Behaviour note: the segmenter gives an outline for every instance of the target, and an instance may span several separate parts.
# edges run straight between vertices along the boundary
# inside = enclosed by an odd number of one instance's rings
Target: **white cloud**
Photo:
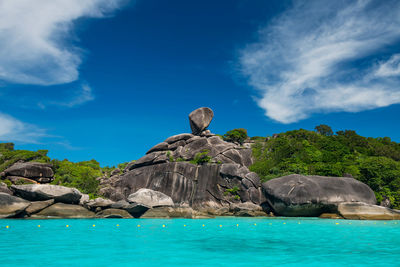
[[[391,54],[388,46],[400,41],[400,1],[318,1],[295,2],[292,7],[259,31],[259,41],[249,45],[242,50],[239,59],[244,74],[248,77],[250,85],[259,90],[261,97],[258,101],[259,106],[265,109],[266,116],[283,123],[292,123],[308,117],[313,113],[342,111],[355,112],[400,103],[400,54]]]
[[[79,73],[78,68],[81,62],[81,49],[73,45],[70,39],[73,23],[80,18],[102,18],[118,8],[125,0],[4,0],[0,0],[0,80],[13,83],[47,85],[67,83],[78,79]]]
[[[44,137],[49,137],[45,129],[38,128],[37,126],[26,123],[16,119],[8,115],[0,113],[0,141],[18,142],[25,143],[39,143],[39,140]]]
[[[38,106],[43,109],[47,106],[49,105],[53,105],[62,107],[66,107],[70,108],[74,107],[79,106],[87,102],[95,100],[95,96],[93,95],[91,87],[87,84],[82,84],[80,88],[72,93],[75,94],[69,99],[62,101],[54,101],[47,103],[48,104],[42,102],[38,103]]]

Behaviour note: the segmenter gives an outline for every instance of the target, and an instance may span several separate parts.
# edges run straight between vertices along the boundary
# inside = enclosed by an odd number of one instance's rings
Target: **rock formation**
[[[27,162],[25,163],[16,163],[11,166],[4,171],[1,175],[4,179],[8,179],[15,184],[19,180],[31,183],[50,183],[53,179],[54,173],[52,169],[52,165],[50,164],[34,162]]]
[[[264,201],[259,177],[254,173],[249,171],[248,167],[252,164],[251,149],[223,141],[220,137],[203,130],[211,123],[213,112],[207,108],[201,108],[192,112],[189,119],[193,134],[185,133],[172,136],[153,147],[141,158],[129,166],[125,173],[116,175],[102,182],[100,193],[106,197],[115,201],[126,200],[134,193],[143,188],[158,191],[170,197],[176,206],[188,206],[198,210],[217,209],[228,206],[232,203],[251,202],[256,205],[260,205]]]
[[[268,203],[272,208],[275,214],[286,216],[318,216],[325,213],[335,212],[339,203],[346,202],[361,202],[373,205],[377,203],[374,192],[365,184],[353,178],[339,177],[307,176],[294,174],[270,180],[262,185]]]
[[[200,108],[188,115],[192,133],[185,133],[172,136],[151,148],[142,158],[127,165],[124,170],[114,170],[109,177],[99,177],[101,197],[94,199],[74,188],[45,184],[13,185],[9,188],[4,184],[0,183],[0,218],[20,217],[45,218],[172,218],[178,217],[193,218],[209,218],[215,216],[268,216],[272,212],[277,215],[286,216],[320,216],[324,218],[365,219],[400,219],[400,211],[374,205],[376,201],[374,193],[368,186],[350,177],[332,177],[293,175],[273,179],[261,185],[260,178],[248,169],[252,162],[251,142],[247,142],[243,145],[227,142],[206,130],[214,116],[210,108]],[[54,174],[50,165],[38,163],[16,163],[0,175],[10,180],[14,177],[40,183],[51,181]]]

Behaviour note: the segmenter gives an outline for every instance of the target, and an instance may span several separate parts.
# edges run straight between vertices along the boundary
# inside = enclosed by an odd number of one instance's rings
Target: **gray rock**
[[[79,205],[83,206],[87,203],[89,202],[90,198],[88,194],[82,194],[82,195],[79,201]]]
[[[275,214],[286,216],[318,216],[323,213],[331,213],[339,203],[346,202],[363,202],[369,204],[376,204],[376,199],[374,193],[367,185],[352,178],[338,177],[308,176],[297,175],[296,174],[274,179],[262,184],[263,190],[269,204],[273,209]]]
[[[13,196],[10,195],[6,193],[0,193],[0,218],[7,218],[14,217],[23,212],[31,203],[23,199]]]
[[[60,203],[56,203],[31,216],[33,218],[91,218],[95,217],[95,213],[92,212],[79,205],[75,205]]]
[[[148,154],[149,154],[156,151],[163,151],[168,150],[168,144],[167,142],[164,142],[160,143],[151,148],[150,150],[145,153]]]
[[[34,162],[28,162],[26,163],[16,163],[4,171],[7,176],[18,176],[28,178],[40,178],[45,177],[50,178],[54,176],[53,170],[51,168],[51,164],[40,163]]]
[[[182,140],[183,141],[189,140],[190,139],[194,137],[194,135],[192,134],[186,133],[182,133],[184,134],[180,134],[172,136],[168,138],[163,142],[165,142],[169,144],[171,144]]]
[[[400,211],[391,209],[385,207],[374,205],[358,202],[345,202],[339,204],[337,208],[339,213],[342,217],[346,219],[357,220],[400,220]]]
[[[30,203],[32,204],[28,207],[27,207],[25,211],[28,215],[36,213],[44,209],[53,204],[54,204],[54,199],[49,199],[51,200],[41,201],[35,201]]]
[[[162,151],[156,151],[158,152],[153,152],[148,154],[136,161],[131,165],[129,170],[130,170],[144,166],[163,163],[168,161],[168,157],[166,156],[166,152]]]
[[[134,203],[130,203],[124,200],[119,200],[121,201],[116,202],[111,205],[111,208],[116,209],[121,209],[125,210],[133,216],[133,217],[138,218],[149,209],[150,209],[150,207],[142,204]]]
[[[5,183],[1,182],[0,183],[0,193],[5,193],[11,195],[13,195],[13,193],[8,187]]]
[[[155,191],[151,189],[143,188],[142,188],[137,191],[133,193],[128,196],[128,201],[131,202],[140,204],[145,205],[150,207],[163,206],[173,206],[174,204],[172,198],[161,192]]]
[[[111,207],[114,202],[114,201],[108,199],[100,198],[101,197],[94,199],[90,200],[84,204],[85,208],[86,208],[93,211],[94,210],[95,210],[98,208],[104,209],[109,208]]]
[[[195,110],[190,113],[189,116],[190,125],[192,132],[194,135],[198,135],[208,127],[211,122],[213,118],[213,112],[210,108],[204,107]]]
[[[114,169],[110,174],[112,176],[117,175],[122,171],[118,168]]]
[[[245,202],[243,203],[234,203],[230,205],[229,210],[231,212],[236,216],[245,217],[253,217],[268,216],[268,214],[263,211],[261,207],[261,206],[255,204],[251,202]]]
[[[191,207],[167,207],[163,206],[165,207],[158,207],[150,209],[140,217],[143,218],[188,218],[192,219],[199,218],[212,218],[208,214],[193,210]]]
[[[82,195],[78,190],[74,188],[70,188],[62,186],[54,185],[47,185],[32,184],[28,185],[14,185],[10,188],[14,191],[16,195],[28,200],[33,201],[39,201],[44,200],[53,199],[57,202],[72,204],[78,203],[82,196]]]
[[[96,213],[96,217],[101,218],[134,218],[125,210],[121,209],[117,209],[109,208]]]

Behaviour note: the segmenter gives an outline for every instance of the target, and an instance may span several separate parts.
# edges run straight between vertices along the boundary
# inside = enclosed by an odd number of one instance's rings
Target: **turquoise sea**
[[[218,218],[193,220],[189,219],[142,219],[22,220],[0,220],[0,266],[216,266],[400,266],[400,221],[363,221],[291,218]]]

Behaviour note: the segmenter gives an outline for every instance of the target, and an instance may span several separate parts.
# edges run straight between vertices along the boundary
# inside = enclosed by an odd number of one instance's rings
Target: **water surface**
[[[338,266],[400,266],[400,223],[396,221],[362,221],[292,218],[218,218],[201,220],[181,219],[109,219],[59,220],[0,220],[0,252],[1,266],[215,266]]]

